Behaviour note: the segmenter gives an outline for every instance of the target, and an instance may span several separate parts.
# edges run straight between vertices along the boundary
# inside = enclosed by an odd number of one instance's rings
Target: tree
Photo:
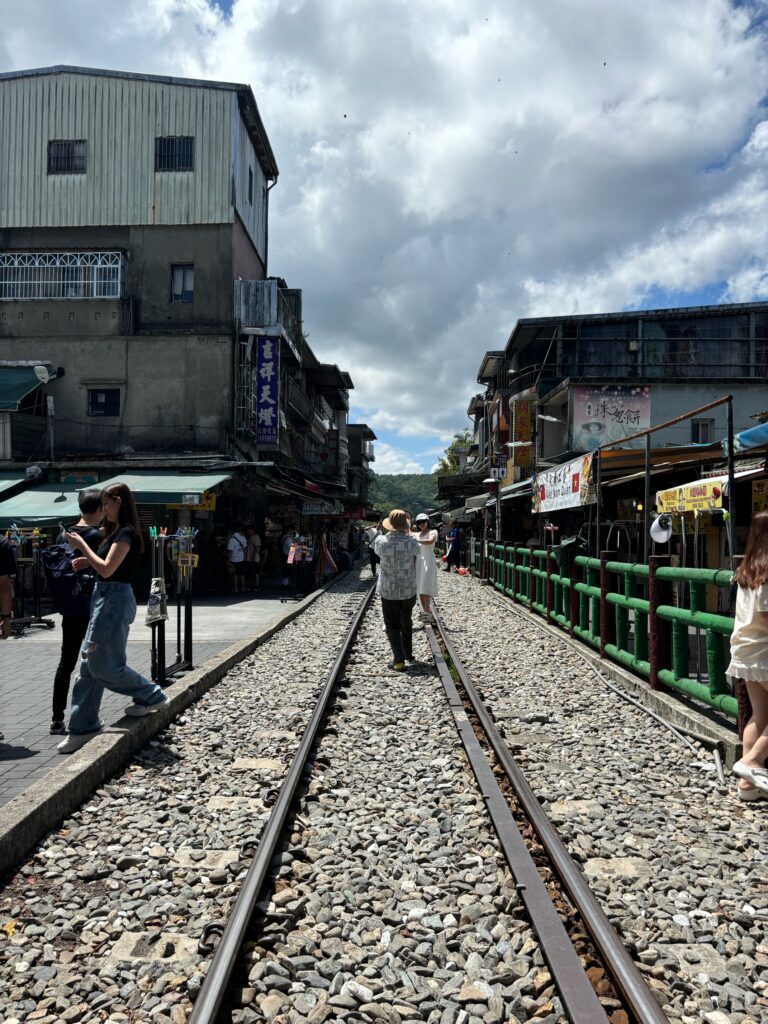
[[[460,473],[460,464],[459,451],[463,449],[467,449],[472,445],[473,441],[472,433],[468,427],[460,432],[455,433],[453,440],[446,449],[444,454],[439,460],[437,473],[441,475],[454,475]]]

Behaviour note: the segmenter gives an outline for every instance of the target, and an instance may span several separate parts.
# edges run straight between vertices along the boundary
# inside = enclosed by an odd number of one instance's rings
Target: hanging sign
[[[595,492],[590,476],[593,455],[590,453],[562,465],[539,473],[535,479],[533,506],[534,512],[549,512],[557,509],[575,507],[595,502]]]
[[[719,480],[710,481],[703,480],[693,482],[679,487],[657,492],[656,497],[656,508],[659,513],[707,511],[723,507],[723,483]]]
[[[764,479],[752,480],[752,513],[768,510],[768,480]]]
[[[276,337],[266,337],[256,336],[253,340],[252,358],[253,362],[252,397],[252,413],[255,426],[256,441],[259,447],[275,448],[279,446],[279,396],[280,380],[279,361],[280,339]]]

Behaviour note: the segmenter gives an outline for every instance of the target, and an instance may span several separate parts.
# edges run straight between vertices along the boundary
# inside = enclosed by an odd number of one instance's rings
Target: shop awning
[[[531,499],[533,494],[532,485],[532,478],[528,478],[502,488],[501,487],[500,497],[502,502],[507,500],[518,499],[527,497]]]
[[[60,484],[42,484],[0,501],[0,529],[6,529],[14,525],[21,527],[56,527],[60,521],[69,526],[79,519],[78,491],[72,490],[70,485],[65,485],[65,491]]]
[[[0,367],[0,411],[7,411],[16,412],[23,398],[38,387],[41,382],[35,374],[33,366],[13,367]]]
[[[468,511],[474,509],[485,508],[488,498],[488,492],[483,493],[466,499],[464,509]]]
[[[0,473],[0,501],[3,501],[3,494],[15,487],[17,487],[25,481],[26,477],[25,473]]]
[[[121,482],[126,484],[132,491],[137,503],[158,505],[177,504],[198,505],[203,494],[215,488],[232,477],[232,473],[223,472],[213,473],[184,473],[162,472],[160,473],[125,473],[101,482],[97,485],[102,488]]]

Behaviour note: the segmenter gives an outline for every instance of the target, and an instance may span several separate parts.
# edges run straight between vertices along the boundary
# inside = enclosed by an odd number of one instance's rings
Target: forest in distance
[[[436,501],[437,485],[437,474],[376,474],[371,471],[369,486],[369,504],[385,514],[395,508],[403,509],[413,516],[423,511],[429,511],[443,503]]]

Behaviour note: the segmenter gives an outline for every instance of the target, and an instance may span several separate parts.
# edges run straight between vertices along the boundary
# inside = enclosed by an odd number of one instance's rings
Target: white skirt
[[[434,544],[420,544],[419,557],[417,561],[417,594],[436,598],[438,582],[437,573],[437,566],[435,558],[435,549]]]
[[[740,679],[746,681],[768,683],[768,665],[755,664],[747,666],[732,660],[726,670],[726,676],[735,680]]]

